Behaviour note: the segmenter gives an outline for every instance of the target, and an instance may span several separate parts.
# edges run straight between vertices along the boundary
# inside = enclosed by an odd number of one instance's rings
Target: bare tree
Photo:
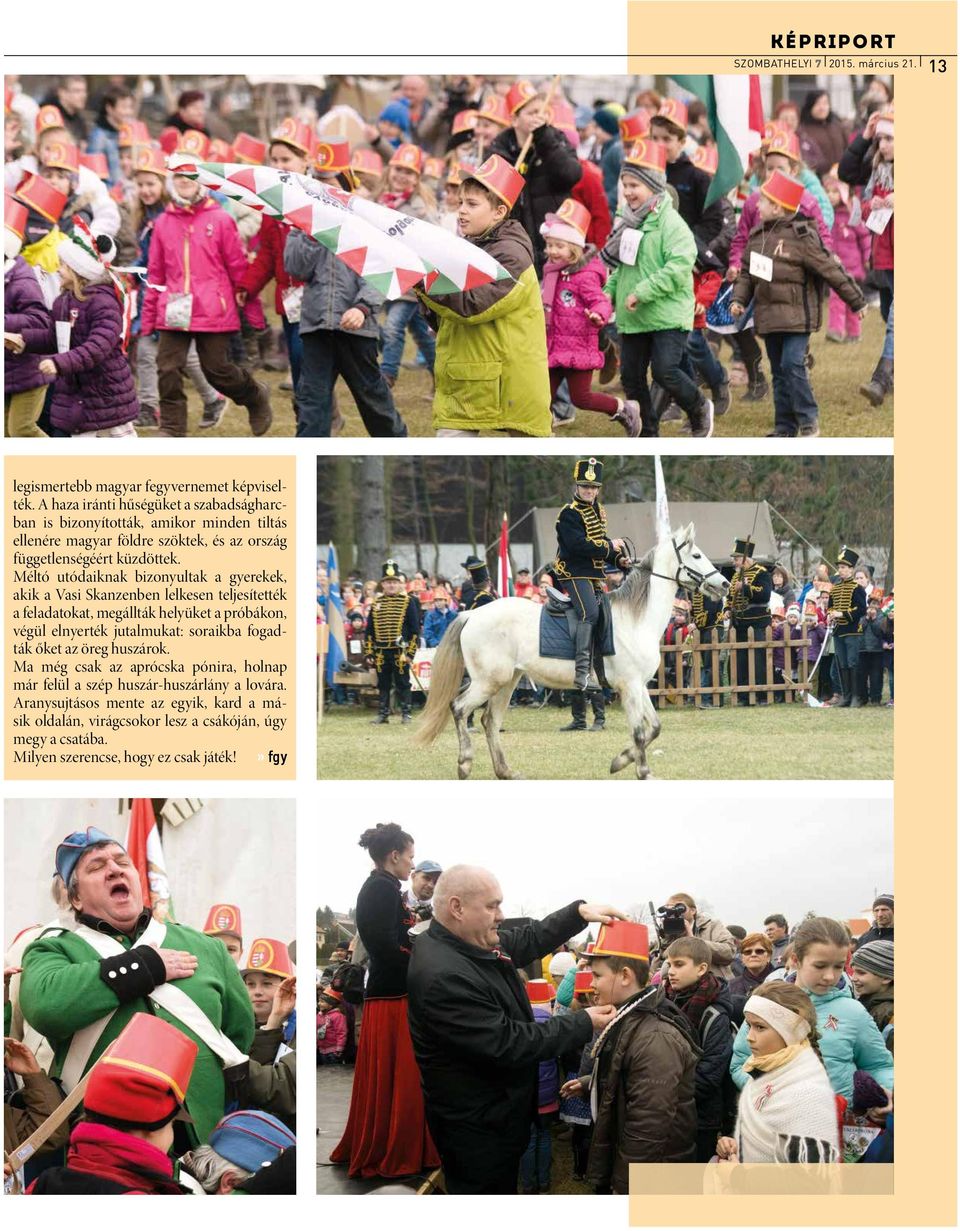
[[[356,497],[357,501],[356,537],[357,541],[357,566],[363,577],[377,577],[387,551],[384,456],[365,455],[360,458]]]

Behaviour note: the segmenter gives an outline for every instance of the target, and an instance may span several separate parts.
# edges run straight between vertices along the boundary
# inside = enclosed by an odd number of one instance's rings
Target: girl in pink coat
[[[835,213],[832,233],[834,254],[853,278],[860,282],[865,279],[870,259],[872,234],[860,219],[860,205],[858,199],[851,195],[849,187],[841,182],[834,170],[823,176],[823,184]],[[861,319],[859,314],[853,312],[832,288],[829,294],[829,307],[827,341],[837,343],[855,343],[861,340]]]
[[[585,207],[572,199],[566,199],[556,214],[548,214],[539,231],[544,236],[547,261],[543,271],[541,290],[546,321],[549,373],[552,398],[562,382],[567,381],[570,399],[575,407],[604,413],[623,426],[627,436],[637,437],[640,430],[639,404],[591,390],[593,374],[603,367],[604,359],[599,346],[599,332],[612,316],[612,303],[603,292],[606,270],[594,247],[586,245],[586,235],[592,218]]]
[[[145,337],[159,330],[157,361],[161,437],[187,435],[187,401],[182,382],[191,341],[195,341],[200,365],[212,387],[247,409],[252,435],[265,435],[273,420],[267,387],[257,382],[249,371],[230,360],[230,336],[241,328],[235,297],[248,266],[235,223],[196,180],[174,175],[169,178],[170,205],[156,221],[150,248],[146,288],[142,305],[141,332]]]

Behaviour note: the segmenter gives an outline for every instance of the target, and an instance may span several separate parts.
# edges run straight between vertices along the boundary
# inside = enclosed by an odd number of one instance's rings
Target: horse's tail
[[[462,613],[457,617],[444,634],[433,660],[427,701],[414,738],[415,743],[423,745],[432,744],[451,717],[450,705],[459,691],[464,670],[464,660],[461,645],[462,631],[467,622],[467,613]]]

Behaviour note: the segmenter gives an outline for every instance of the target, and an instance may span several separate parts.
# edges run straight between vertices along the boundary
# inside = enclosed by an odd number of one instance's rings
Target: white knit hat
[[[109,277],[108,266],[116,254],[116,247],[113,240],[107,235],[93,235],[86,226],[81,227],[75,224],[72,233],[58,245],[57,252],[60,263],[65,265],[86,281],[91,283],[106,282]]]
[[[810,1034],[810,1026],[807,1020],[788,1008],[766,997],[751,995],[744,1005],[744,1015],[748,1012],[760,1018],[775,1030],[787,1044],[802,1042]]]

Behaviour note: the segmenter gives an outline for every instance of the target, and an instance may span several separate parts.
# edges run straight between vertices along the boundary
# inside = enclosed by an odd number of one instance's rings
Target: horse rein
[[[649,572],[651,576],[673,582],[679,588],[687,590],[698,590],[706,580],[715,574],[719,576],[725,581],[718,569],[713,568],[708,572],[702,573],[682,561],[675,537],[671,535],[671,541],[678,563],[677,572],[672,576],[658,573],[638,560],[631,562],[632,566],[640,568],[644,571]],[[684,571],[688,576],[688,580],[682,580],[681,575]]]

